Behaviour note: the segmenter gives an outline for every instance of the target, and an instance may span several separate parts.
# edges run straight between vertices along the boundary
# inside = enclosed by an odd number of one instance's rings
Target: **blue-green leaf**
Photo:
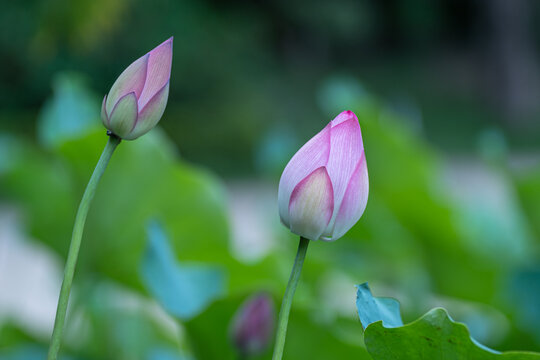
[[[53,97],[46,102],[40,114],[38,122],[38,136],[41,143],[48,147],[55,147],[62,144],[66,141],[84,136],[92,129],[101,128],[100,115],[100,102],[97,96],[86,87],[82,76],[75,73],[60,73],[55,78],[53,84]]]
[[[148,227],[148,246],[141,267],[141,275],[144,283],[149,292],[157,299],[168,312],[181,319],[188,320],[201,312],[213,301],[225,294],[225,272],[219,268],[206,265],[193,264],[187,265],[178,263],[174,257],[167,238],[161,226],[153,221]]]
[[[369,288],[368,283],[357,285],[357,296],[356,303],[360,320],[364,329],[370,324],[380,320],[383,322],[384,326],[388,328],[402,326],[403,324],[400,313],[400,306],[397,300],[390,298],[379,298],[373,297]]]
[[[367,349],[374,360],[470,360],[495,360],[500,359],[531,360],[540,359],[540,354],[529,352],[507,352],[501,353],[483,346],[471,338],[468,328],[464,324],[453,321],[444,308],[436,308],[431,310],[419,319],[406,325],[396,326],[402,319],[397,317],[400,312],[396,301],[383,300],[373,297],[366,283],[358,287],[358,298],[357,305],[361,322],[365,329],[364,340]]]
[[[182,353],[177,349],[172,349],[160,347],[151,350],[147,356],[147,360],[193,360],[193,358]]]

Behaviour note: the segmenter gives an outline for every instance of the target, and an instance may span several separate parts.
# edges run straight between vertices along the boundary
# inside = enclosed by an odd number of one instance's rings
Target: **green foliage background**
[[[49,1],[3,2],[0,17],[0,205],[22,213],[22,232],[63,260],[67,250],[74,215],[84,188],[106,140],[98,115],[101,98],[124,67],[169,36],[175,36],[170,102],[160,127],[135,142],[123,142],[114,156],[100,186],[89,215],[75,281],[75,290],[64,350],[65,359],[237,359],[228,337],[229,322],[242,301],[256,291],[268,291],[279,305],[298,241],[279,225],[276,212],[269,233],[273,246],[259,259],[247,261],[236,256],[230,210],[233,200],[228,186],[241,180],[276,187],[282,169],[295,150],[343,109],[353,110],[360,119],[370,175],[370,198],[363,218],[348,234],[335,243],[312,243],[292,311],[286,348],[286,359],[369,359],[354,306],[355,284],[368,280],[377,293],[399,297],[406,324],[437,306],[445,307],[455,320],[466,323],[475,338],[494,349],[540,351],[540,253],[540,209],[539,122],[532,120],[525,127],[508,122],[478,84],[480,75],[465,83],[451,81],[453,65],[432,69],[454,51],[475,50],[473,23],[484,11],[458,2],[459,17],[449,10],[449,2],[404,1],[384,2],[369,1],[253,2],[84,0],[75,2]],[[175,261],[163,271],[174,279],[185,269],[218,269],[223,276],[223,291],[196,315],[178,318],[145,280],[143,263],[149,249],[147,227],[152,219],[161,223]],[[7,316],[0,324],[0,359],[42,359],[49,338],[33,335]],[[262,207],[273,206],[260,194]]]

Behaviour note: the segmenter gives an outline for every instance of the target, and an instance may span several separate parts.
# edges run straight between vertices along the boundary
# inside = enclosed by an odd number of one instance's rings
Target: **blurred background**
[[[238,359],[238,351],[231,340],[231,322],[242,301],[263,290],[279,306],[298,242],[278,221],[277,186],[282,169],[296,150],[342,110],[354,110],[361,123],[370,177],[370,195],[366,212],[358,224],[336,243],[312,242],[291,316],[285,356],[292,359],[368,359],[355,309],[355,285],[368,280],[375,295],[397,297],[405,320],[410,322],[436,305],[446,307],[454,319],[466,323],[477,340],[498,350],[540,350],[540,4],[532,0],[341,0],[337,1],[83,0],[1,1],[0,27],[0,359],[43,359],[52,327],[63,266],[78,202],[107,138],[99,117],[101,100],[123,68],[172,35],[175,40],[169,104],[159,127],[137,141],[122,143],[105,174],[89,214],[76,276],[63,350],[64,359]],[[269,349],[252,358],[269,359]]]

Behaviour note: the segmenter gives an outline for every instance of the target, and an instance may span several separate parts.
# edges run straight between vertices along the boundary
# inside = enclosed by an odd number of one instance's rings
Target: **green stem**
[[[104,172],[115,149],[122,140],[116,136],[111,134],[91,177],[85,190],[76,215],[71,241],[64,271],[64,275],[60,293],[58,303],[54,327],[48,353],[47,360],[56,360],[58,356],[67,309],[72,282],[75,270],[84,227],[90,204],[94,196],[98,184]]]
[[[282,359],[286,336],[288,321],[294,295],[300,276],[309,243],[310,240],[303,237],[300,237],[299,245],[297,253],[289,280],[281,306],[277,328],[274,350],[272,360],[280,360]]]

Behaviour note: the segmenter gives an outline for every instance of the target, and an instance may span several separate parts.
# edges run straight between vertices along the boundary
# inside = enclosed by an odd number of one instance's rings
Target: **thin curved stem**
[[[90,205],[96,191],[97,186],[105,170],[114,151],[120,142],[122,140],[116,136],[111,134],[84,192],[76,216],[65,267],[63,280],[59,297],[54,327],[48,353],[47,360],[56,360],[59,352],[65,320],[73,278],[75,270],[82,237],[85,223]]]
[[[280,360],[282,359],[285,343],[288,321],[294,295],[300,276],[310,240],[300,236],[299,246],[288,283],[281,306],[277,327],[277,330],[273,355],[272,360]]]

